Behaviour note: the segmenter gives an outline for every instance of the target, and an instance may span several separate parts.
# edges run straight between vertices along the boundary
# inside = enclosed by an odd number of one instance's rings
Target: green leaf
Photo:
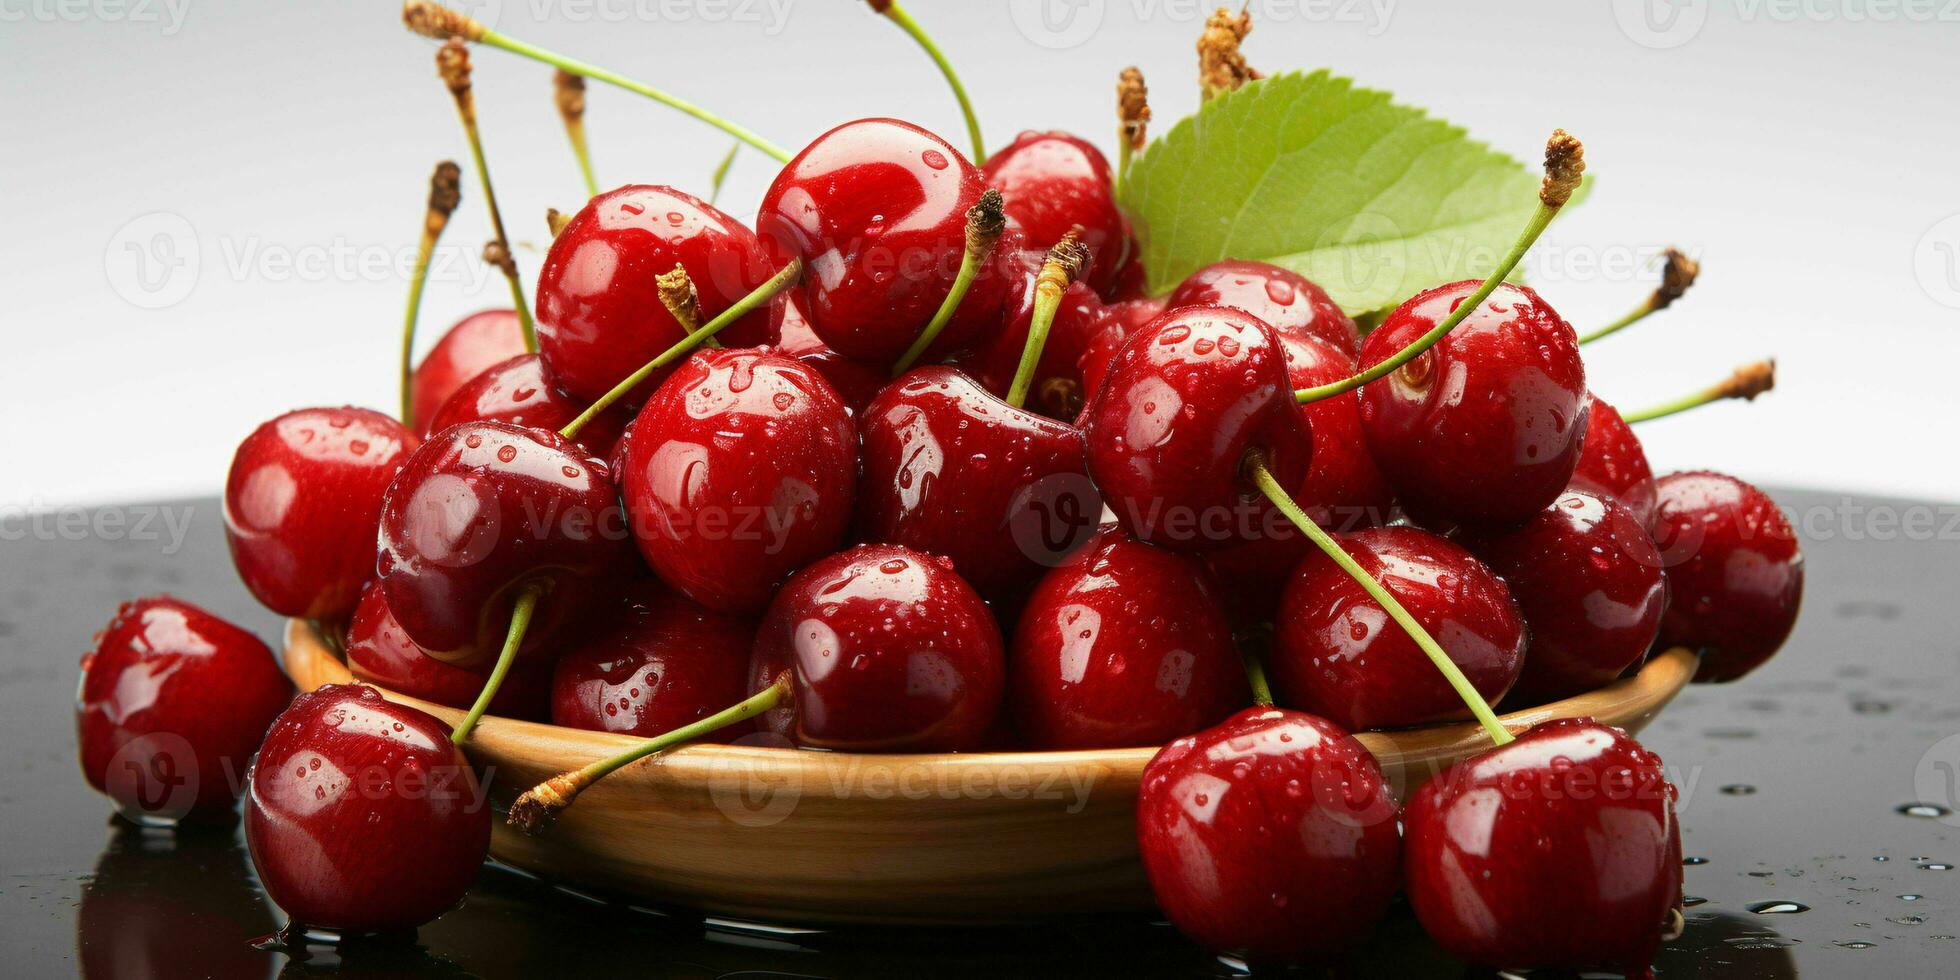
[[[1151,293],[1162,294],[1203,265],[1226,258],[1266,261],[1295,270],[1320,285],[1348,312],[1359,315],[1392,306],[1423,289],[1447,281],[1484,277],[1515,240],[1536,206],[1540,174],[1468,137],[1458,128],[1324,71],[1276,75],[1215,98],[1149,146],[1122,180],[1121,203],[1138,230]]]

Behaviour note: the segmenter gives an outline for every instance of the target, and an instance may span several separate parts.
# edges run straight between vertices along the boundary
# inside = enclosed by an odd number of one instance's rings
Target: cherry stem
[[[793,259],[788,265],[707,323],[691,333],[624,379],[559,431],[562,436],[572,440],[594,418],[613,405],[658,370],[685,355],[729,325],[764,305],[797,280],[803,269],[801,259]]]
[[[965,243],[961,264],[949,291],[929,323],[893,366],[891,374],[895,378],[909,370],[936,340],[963,301],[982,265],[991,255],[1005,227],[1004,200],[998,191],[990,188],[983,192],[979,200],[966,214]]]
[[[1774,389],[1775,380],[1775,361],[1771,359],[1742,366],[1721,383],[1691,394],[1639,411],[1623,414],[1622,419],[1629,424],[1648,421],[1680,413],[1717,401],[1732,399],[1753,401],[1757,396]]]
[[[413,431],[416,427],[412,394],[414,369],[413,355],[420,308],[430,262],[435,247],[459,201],[460,168],[453,162],[445,160],[437,165],[430,179],[430,188],[423,229],[412,273],[404,323],[400,363],[400,417],[403,425]]]
[[[439,73],[452,94],[470,147],[473,163],[481,184],[495,237],[484,253],[485,259],[502,271],[509,285],[527,352],[534,353],[538,350],[535,330],[495,194],[480,136],[471,84],[471,67],[467,48],[460,40],[451,39],[439,50],[437,58]]]
[[[758,716],[776,707],[789,695],[790,673],[786,670],[770,686],[730,707],[663,734],[643,740],[627,751],[592,763],[578,770],[562,773],[537,785],[520,796],[510,808],[508,822],[530,836],[540,833],[587,788],[620,768],[662,751],[700,738],[732,725]]]
[[[504,682],[522,644],[542,592],[540,586],[532,585],[518,595],[513,605],[509,629],[504,645],[474,704],[452,733],[452,743],[462,745],[486,712]]]
[[[1649,297],[1638,306],[1618,319],[1581,336],[1578,341],[1582,345],[1601,339],[1636,323],[1653,313],[1666,309],[1682,297],[1698,276],[1699,264],[1675,248],[1666,250],[1662,282]]]
[[[554,76],[556,101],[569,139],[579,166],[589,199],[598,195],[598,189],[591,165],[583,118],[585,110],[585,86],[583,78],[561,69]]]
[[[1078,225],[1064,235],[1048,252],[1034,285],[1035,295],[1027,339],[1005,400],[1016,408],[1023,407],[1041,358],[1053,321],[1066,290],[1086,265],[1089,253],[1079,240],[1080,229]]]
[[[1427,656],[1461,698],[1495,744],[1502,745],[1514,740],[1482,696],[1437,642],[1382,584],[1360,567],[1335,539],[1305,515],[1272,475],[1261,453],[1255,450],[1247,455],[1245,465],[1257,486],[1315,545],[1363,588],[1401,627]]]
[[[1134,153],[1145,146],[1147,125],[1151,117],[1146,83],[1140,69],[1132,65],[1122,70],[1116,89],[1119,119],[1118,148],[1118,160],[1113,179],[1113,190],[1120,190]]]
[[[1261,658],[1256,653],[1246,652],[1242,655],[1245,670],[1255,705],[1263,707],[1272,707],[1275,703]]]
[[[976,165],[984,164],[987,158],[980,127],[974,110],[967,93],[955,70],[927,33],[896,0],[872,0],[871,5],[912,37],[934,62],[949,85],[961,109],[973,149],[972,162]]]
[[[1578,185],[1584,169],[1582,148],[1577,140],[1562,130],[1555,130],[1547,146],[1545,161],[1546,176],[1541,187],[1538,205],[1524,229],[1509,251],[1473,294],[1461,302],[1433,328],[1390,357],[1350,377],[1324,385],[1296,390],[1296,400],[1302,405],[1343,394],[1386,376],[1426,351],[1481,306],[1512,271],[1568,201]]]
[[[714,204],[717,199],[741,145],[738,141],[730,147],[713,172],[711,180],[709,203]]]

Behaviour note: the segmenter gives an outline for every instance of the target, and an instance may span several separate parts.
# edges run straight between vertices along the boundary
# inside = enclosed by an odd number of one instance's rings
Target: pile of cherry
[[[245,829],[264,887],[297,924],[354,933],[412,928],[459,902],[487,851],[492,816],[460,745],[483,712],[649,738],[637,750],[536,786],[511,808],[511,821],[540,834],[594,780],[673,744],[771,731],[807,749],[913,753],[1165,746],[1147,769],[1138,812],[1139,849],[1162,908],[1194,940],[1263,961],[1318,960],[1356,942],[1401,891],[1435,941],[1464,960],[1488,965],[1644,968],[1681,915],[1679,833],[1661,762],[1621,731],[1579,718],[1509,733],[1487,707],[1536,705],[1613,683],[1662,646],[1698,649],[1701,679],[1736,679],[1774,654],[1796,619],[1803,572],[1789,524],[1762,491],[1707,471],[1654,478],[1633,429],[1587,389],[1576,332],[1537,292],[1491,279],[1442,284],[1409,299],[1367,334],[1301,275],[1256,261],[1216,262],[1161,297],[1143,296],[1137,249],[1101,152],[1066,133],[1027,133],[977,166],[939,136],[891,118],[841,124],[793,156],[763,198],[754,227],[670,186],[628,185],[594,197],[558,231],[535,283],[535,337],[517,310],[483,312],[455,324],[414,372],[406,420],[355,407],[298,410],[262,424],[236,451],[224,511],[239,576],[266,607],[342,636],[349,669],[375,686],[473,712],[457,729],[354,684],[297,697],[262,642],[194,607],[162,596],[126,604],[85,659],[78,711],[84,772],[131,813],[144,780],[114,764],[166,734],[186,740],[198,778],[171,817],[229,815],[239,766],[252,756]],[[1497,746],[1431,779],[1402,807],[1352,732],[1477,717]],[[1542,205],[1555,211],[1577,177],[1577,143],[1558,134]]]

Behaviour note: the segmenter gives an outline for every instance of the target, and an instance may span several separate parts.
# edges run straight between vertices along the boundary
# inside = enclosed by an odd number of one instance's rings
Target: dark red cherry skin
[[[864,408],[891,380],[889,372],[874,365],[850,359],[826,346],[816,335],[802,309],[802,301],[793,293],[788,293],[775,306],[776,314],[777,351],[805,363],[825,378],[854,415],[861,414]]]
[[[1007,218],[1034,250],[1045,250],[1078,226],[1081,242],[1090,250],[1091,260],[1081,277],[1098,294],[1109,295],[1117,286],[1132,257],[1133,242],[1130,225],[1114,201],[1111,167],[1101,152],[1089,142],[1067,133],[1027,131],[989,157],[983,169],[986,184],[1002,193]]]
[[[1159,905],[1180,931],[1211,950],[1238,953],[1260,966],[1318,960],[1358,943],[1385,912],[1398,886],[1401,842],[1396,820],[1397,803],[1375,759],[1356,739],[1327,720],[1297,711],[1253,706],[1214,727],[1170,743],[1144,768],[1137,815],[1139,852]]]
[[[981,172],[946,141],[920,128],[895,119],[873,118],[847,122],[818,137],[787,163],[763,198],[756,228],[771,247],[776,269],[799,257],[806,263],[799,292],[813,328],[825,344],[847,357],[887,366],[911,345],[949,293],[964,251],[965,215],[986,188]],[[996,323],[1008,280],[1002,263],[1013,250],[1005,241],[975,281],[928,356],[933,359],[964,346],[977,331]]]
[[[873,400],[861,419],[862,469],[857,495],[859,533],[868,541],[897,544],[949,559],[964,579],[986,597],[1019,594],[1086,540],[1100,518],[1103,503],[1086,473],[1081,435],[1074,427],[1011,406],[953,367],[933,366],[910,371]]]
[[[1370,451],[1404,506],[1428,524],[1519,524],[1552,502],[1573,476],[1587,424],[1585,375],[1573,329],[1542,298],[1526,287],[1504,284],[1442,340],[1391,374],[1360,389],[1360,415]],[[1378,364],[1420,337],[1481,286],[1476,280],[1433,287],[1404,303],[1364,340],[1361,367]]]
[[[645,560],[668,586],[714,611],[752,615],[764,609],[778,584],[803,565],[838,548],[849,527],[857,474],[857,433],[848,408],[818,372],[804,363],[764,349],[725,349],[696,352],[662,385],[638,415],[629,438],[621,490],[633,535]]]
[[[487,369],[461,387],[437,412],[430,428],[438,432],[463,422],[484,421],[506,422],[520,426],[557,431],[581,415],[587,406],[558,390],[547,381],[539,354],[519,354]],[[607,456],[631,419],[625,412],[616,408],[598,414],[580,431],[576,441],[601,456]]]
[[[1788,639],[1800,611],[1804,580],[1803,559],[1794,529],[1772,499],[1759,488],[1730,476],[1706,471],[1669,474],[1659,480],[1654,540],[1665,564],[1671,598],[1662,622],[1660,641],[1665,646],[1688,646],[1702,653],[1696,681],[1731,681],[1750,673],[1774,655]]]
[[[742,223],[692,195],[661,185],[628,185],[592,198],[553,241],[538,279],[535,303],[539,350],[552,381],[576,399],[588,405],[688,334],[661,303],[655,278],[679,265],[686,269],[698,295],[700,326],[767,281],[782,265],[771,261],[758,237]],[[764,307],[742,318],[716,335],[722,344],[734,347],[769,343],[770,312]],[[641,404],[660,381],[658,373],[626,396],[629,404]]]
[[[1323,715],[1348,730],[1398,727],[1469,717],[1469,710],[1417,644],[1352,578],[1316,549],[1295,570],[1280,603],[1268,670],[1278,701]],[[1386,587],[1439,644],[1488,703],[1496,704],[1518,679],[1527,648],[1527,628],[1509,588],[1491,570],[1458,545],[1410,526],[1369,529],[1341,536],[1341,543],[1361,568]]]
[[[825,557],[794,575],[771,603],[756,638],[750,669],[750,691],[762,691],[786,671],[792,675],[790,702],[762,715],[759,726],[804,747],[883,752],[935,752],[976,750],[993,728],[1004,685],[1004,655],[1001,635],[986,604],[945,560],[890,544],[868,544]]]
[[[348,627],[345,652],[348,669],[356,679],[401,694],[453,708],[466,709],[473,705],[485,684],[485,674],[438,660],[416,645],[394,618],[378,585],[369,585]],[[526,720],[540,720],[547,716],[549,691],[549,665],[538,658],[517,663],[489,705],[489,714]]]
[[[300,696],[273,725],[253,769],[246,811],[246,841],[264,889],[295,924],[352,933],[411,930],[455,906],[474,881],[488,850],[492,813],[476,776],[443,723],[426,713],[385,700],[374,689],[356,685],[330,685]]]
[[[1362,337],[1354,321],[1345,314],[1319,286],[1296,272],[1265,262],[1229,259],[1206,265],[1190,275],[1168,295],[1169,307],[1193,305],[1218,305],[1242,310],[1266,322],[1278,335],[1319,338],[1351,357],[1359,355]]]
[[[363,583],[373,574],[372,540],[386,488],[420,440],[394,419],[366,409],[347,407],[304,409],[282,415],[258,427],[236,450],[227,478],[224,501],[227,541],[240,578],[260,602],[280,615],[335,622],[344,621],[358,601]]]
[[[470,422],[439,431],[409,459],[389,488],[381,516],[377,578],[397,622],[431,657],[478,670],[495,661],[507,637],[513,604],[527,587],[544,589],[520,651],[529,657],[547,648],[552,635],[609,595],[609,583],[632,562],[610,472],[603,461],[554,432],[499,422]]]
[[[91,785],[111,798],[122,814],[144,824],[221,819],[233,809],[251,758],[271,722],[292,698],[293,690],[268,647],[255,636],[197,607],[165,595],[126,602],[96,638],[93,650],[83,658],[75,711],[81,769]]]
[[[1584,443],[1570,486],[1615,499],[1632,511],[1643,527],[1652,528],[1657,504],[1656,482],[1640,440],[1615,408],[1594,396],[1590,399]]]
[[[1516,528],[1471,534],[1464,543],[1505,580],[1531,629],[1522,677],[1509,696],[1513,704],[1536,704],[1577,694],[1608,684],[1644,657],[1658,631],[1667,595],[1659,554],[1638,518],[1618,501],[1577,490],[1568,490],[1542,512]]]
[[[1240,310],[1201,306],[1171,309],[1125,341],[1083,416],[1090,472],[1120,523],[1138,539],[1182,551],[1212,551],[1249,539],[1265,524],[1271,505],[1243,473],[1245,456],[1255,449],[1265,453],[1268,467],[1283,486],[1296,485],[1307,474],[1312,450],[1308,427],[1287,383],[1284,350],[1268,326]]]
[[[1230,625],[1218,603],[1211,578],[1197,559],[1138,542],[1113,525],[1043,578],[1024,607],[1009,656],[1009,700],[1017,725],[1029,748],[1061,750],[1159,745],[1217,723],[1250,702],[1250,691]]]
[[[1407,897],[1428,936],[1454,957],[1488,968],[1603,968],[1645,976],[1672,913],[1681,903],[1681,864],[1673,787],[1667,782],[1660,759],[1621,731],[1584,718],[1544,722],[1507,744],[1458,763],[1416,791],[1405,812],[1404,872]]]
[[[734,705],[746,696],[749,663],[756,627],[748,620],[712,612],[648,579],[631,587],[626,598],[559,655],[551,684],[551,720],[554,725],[646,737],[662,734]],[[718,730],[703,740],[728,743],[754,730],[752,723],[745,722]]]
[[[458,389],[490,367],[526,351],[521,325],[515,311],[510,309],[493,309],[476,313],[464,318],[446,331],[414,370],[411,381],[411,402],[416,434],[424,438],[434,430],[430,420]]]

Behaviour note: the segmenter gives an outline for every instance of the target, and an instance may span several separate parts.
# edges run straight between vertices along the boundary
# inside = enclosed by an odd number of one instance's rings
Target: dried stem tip
[[[1151,111],[1148,102],[1148,92],[1143,74],[1136,66],[1123,68],[1117,87],[1117,101],[1123,136],[1132,150],[1141,150],[1145,146],[1147,125],[1151,118]]]
[[[1579,140],[1562,129],[1556,129],[1547,143],[1544,160],[1544,177],[1541,187],[1540,200],[1547,208],[1558,209],[1566,204],[1580,183],[1585,167],[1583,146]]]
[[[467,46],[461,40],[451,39],[443,44],[437,54],[438,73],[459,104],[463,104],[470,98],[472,68]]]
[[[460,201],[460,168],[454,161],[440,161],[431,176],[427,212],[425,219],[425,235],[432,239],[440,235]]]
[[[506,276],[514,278],[517,274],[514,260],[508,248],[499,240],[493,239],[483,245],[481,257],[485,263],[500,269]]]
[[[577,773],[567,772],[548,779],[522,794],[510,807],[507,822],[528,836],[537,836],[549,828],[561,813],[573,803],[586,786],[586,781]]]
[[[869,7],[875,12],[882,15],[887,13],[890,9],[892,0],[867,0]]]
[[[1240,89],[1246,82],[1263,76],[1248,65],[1240,50],[1240,45],[1251,29],[1251,18],[1243,8],[1236,16],[1221,6],[1209,16],[1197,44],[1202,99],[1208,101],[1216,95]]]
[[[572,123],[582,118],[586,107],[586,87],[585,78],[560,69],[555,72],[555,94],[558,108],[567,123]]]
[[[985,255],[991,252],[1006,228],[1003,197],[997,190],[990,188],[984,191],[977,203],[966,211],[965,248],[970,255]]]
[[[1739,367],[1719,388],[1719,397],[1752,401],[1758,396],[1772,390],[1775,384],[1775,360],[1771,359]]]
[[[1651,303],[1654,310],[1665,309],[1681,297],[1695,283],[1699,270],[1698,263],[1677,249],[1669,248],[1665,253],[1665,264],[1661,283],[1654,293]]]
[[[555,239],[572,220],[571,216],[563,213],[554,208],[547,208],[546,219],[551,236]]]
[[[660,300],[675,320],[685,331],[692,333],[700,327],[698,293],[687,271],[677,263],[671,271],[656,276],[656,286]]]
[[[1038,275],[1035,286],[1037,293],[1050,291],[1058,295],[1080,276],[1090,258],[1089,250],[1080,242],[1081,227],[1075,226],[1047,252],[1043,265]]]
[[[413,32],[439,40],[461,39],[468,41],[479,41],[487,31],[484,25],[470,17],[427,0],[408,0],[403,4],[402,18],[404,25]]]

